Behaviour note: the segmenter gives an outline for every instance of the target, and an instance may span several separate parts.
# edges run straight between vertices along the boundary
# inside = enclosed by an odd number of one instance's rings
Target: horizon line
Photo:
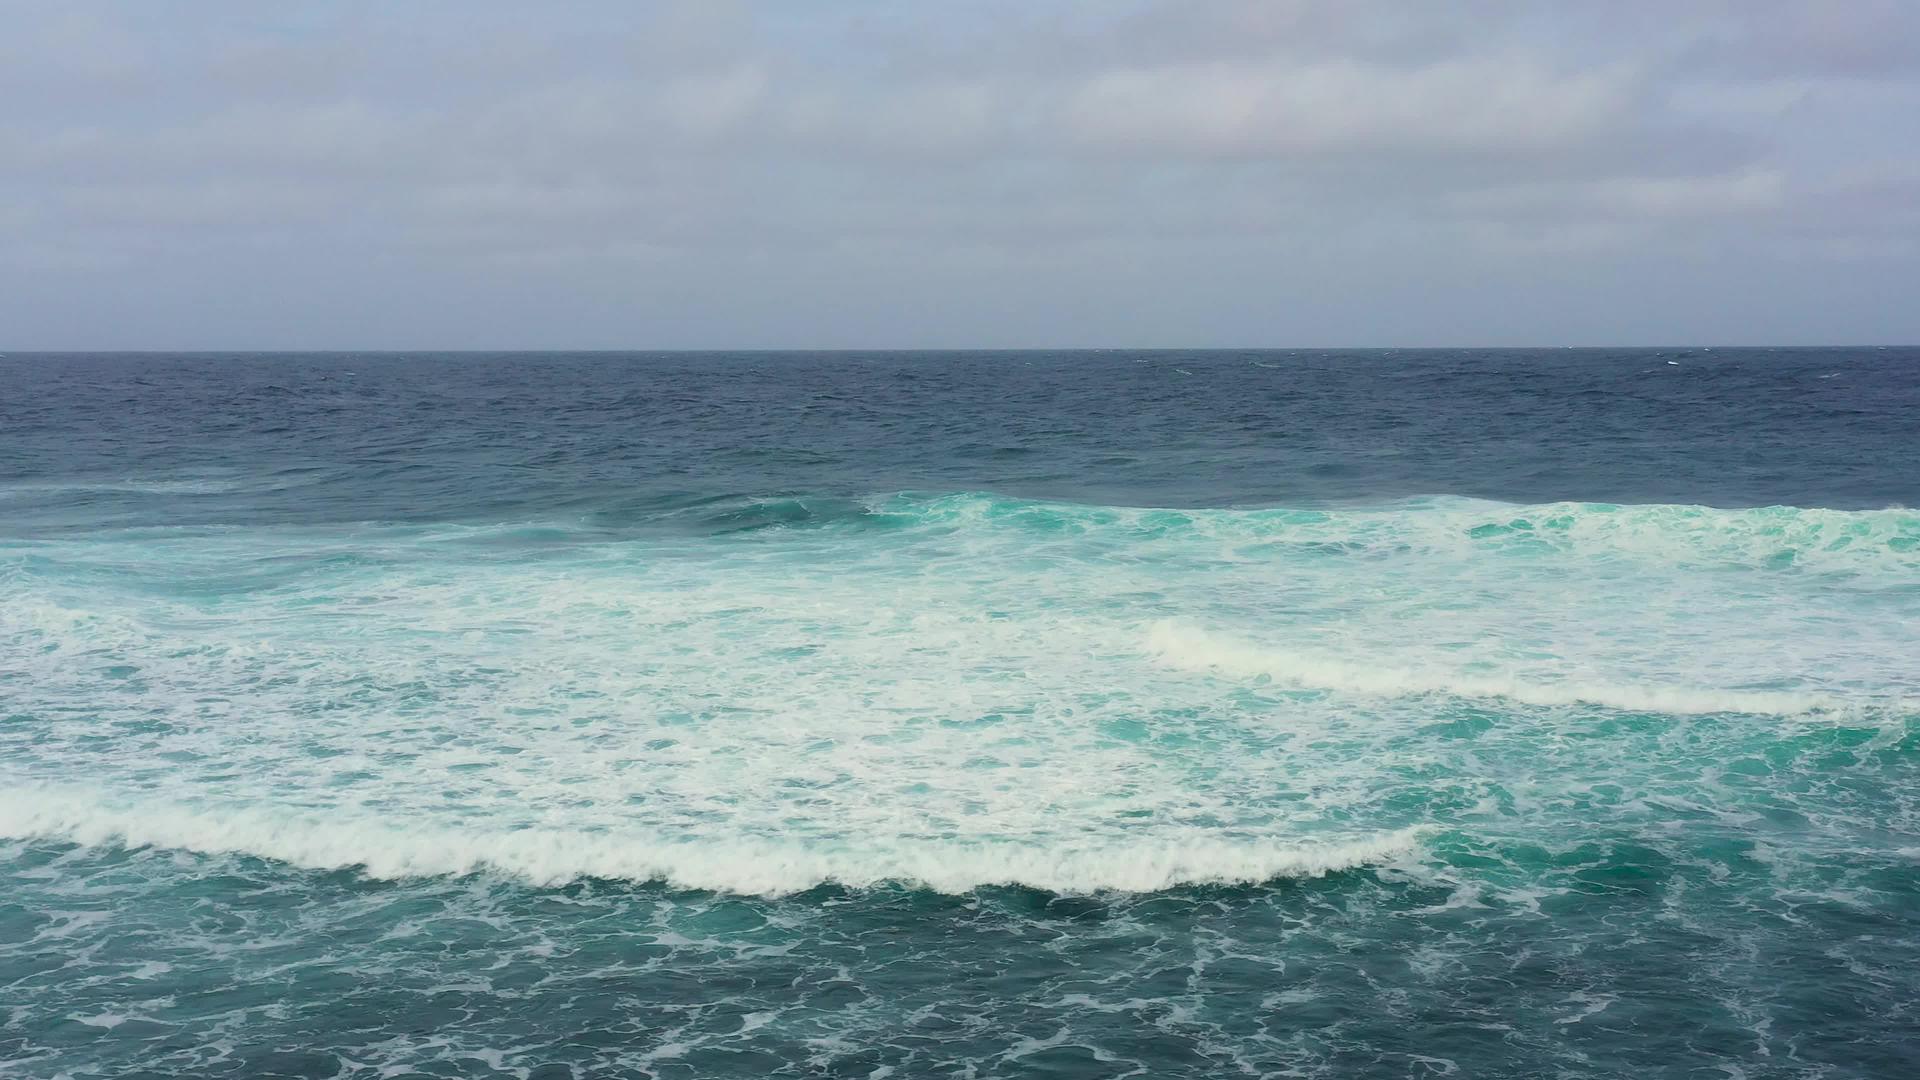
[[[103,355],[368,355],[566,355],[589,354],[628,355],[705,355],[735,353],[796,354],[1108,353],[1306,352],[1485,351],[1590,351],[1717,350],[1918,349],[1920,343],[1689,343],[1672,342],[1651,344],[1457,345],[1206,345],[1184,346],[1152,345],[1003,346],[711,346],[689,347],[359,347],[19,348],[0,348],[0,357]]]

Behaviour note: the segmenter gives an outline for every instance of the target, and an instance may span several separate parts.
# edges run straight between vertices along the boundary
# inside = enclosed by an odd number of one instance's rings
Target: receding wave
[[[1300,651],[1267,649],[1174,623],[1160,621],[1148,631],[1148,650],[1167,664],[1190,670],[1213,671],[1239,677],[1265,676],[1285,686],[1390,697],[1436,694],[1464,698],[1497,698],[1535,706],[1595,705],[1619,710],[1688,715],[1731,713],[1790,715],[1854,710],[1871,703],[1809,692],[1621,685],[1575,681],[1531,681],[1519,675],[1459,672],[1370,662],[1361,663]]]
[[[309,819],[244,808],[213,810],[166,805],[110,805],[68,791],[28,789],[0,794],[0,834],[15,839],[50,839],[90,846],[151,847],[213,855],[250,855],[315,870],[356,870],[377,880],[496,873],[545,887],[588,878],[664,883],[670,887],[751,895],[783,895],[831,884],[858,888],[893,883],[953,894],[998,884],[1072,893],[1156,891],[1180,886],[1254,884],[1282,878],[1315,877],[1393,860],[1416,851],[1421,826],[1308,844],[1246,838],[1158,837],[1124,845],[1084,846],[889,839],[831,850],[769,840],[679,843],[615,833],[537,829],[503,830],[402,827],[377,820]]]

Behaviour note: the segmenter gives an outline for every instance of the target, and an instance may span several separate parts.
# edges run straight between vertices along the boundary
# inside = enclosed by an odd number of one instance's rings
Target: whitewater
[[[84,358],[0,370],[0,690],[0,1070],[19,1075],[764,1075],[783,1067],[859,1075],[1582,1074],[1881,1075],[1907,1055],[1920,942],[1920,518],[1898,450],[1911,447],[1915,367],[1836,369],[1834,356],[1749,351],[1643,378],[1650,357],[1442,353],[847,356]]]
[[[760,894],[894,879],[957,892],[986,883],[1099,891],[1266,878],[1351,865],[1442,819],[1394,810],[1391,746],[1442,697],[1547,710],[1499,741],[1552,738],[1552,727],[1614,713],[1738,718],[1750,734],[1792,732],[1811,722],[1898,723],[1913,688],[1901,621],[1858,622],[1844,638],[1801,631],[1858,615],[1863,581],[1900,598],[1920,585],[1920,516],[1903,512],[1710,512],[1691,507],[1513,506],[1442,499],[1342,512],[1184,511],[1076,506],[971,496],[877,498],[856,512],[734,536],[695,550],[649,541],[569,541],[565,523],[543,525],[539,546],[503,554],[495,532],[359,526],[343,531],[107,535],[21,546],[0,612],[0,639],[57,723],[5,728],[0,834],[252,854],[310,867],[363,867],[376,876],[500,869],[543,883],[606,876]],[[1651,604],[1694,613],[1686,619],[1649,617]],[[49,777],[67,793],[30,789]]]

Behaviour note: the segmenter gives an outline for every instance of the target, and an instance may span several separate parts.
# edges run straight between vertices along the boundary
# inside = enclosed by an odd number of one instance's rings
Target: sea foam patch
[[[18,829],[71,839],[256,854],[306,866],[357,866],[376,876],[497,871],[540,883],[592,875],[761,892],[896,880],[949,890],[1002,881],[1065,889],[1142,889],[1336,869],[1419,826],[1476,828],[1595,769],[1635,777],[1635,799],[1701,798],[1680,773],[1649,773],[1632,759],[1646,748],[1595,742],[1551,769],[1570,731],[1538,710],[1585,705],[1650,719],[1739,717],[1695,732],[1731,763],[1805,727],[1868,713],[1898,727],[1912,676],[1903,644],[1914,601],[1897,554],[1875,553],[1841,589],[1829,575],[1780,570],[1765,559],[1712,568],[1598,548],[1473,537],[1492,505],[1455,500],[1355,510],[1168,511],[954,496],[893,496],[703,536],[609,537],[564,526],[181,530],[24,545],[0,588],[0,630],[15,713],[0,729],[0,775],[15,788],[112,793],[98,817],[8,803]],[[1579,514],[1635,519],[1688,550],[1718,551],[1774,517],[1680,508],[1501,507],[1498,514],[1579,537]],[[1409,763],[1452,760],[1456,743],[1406,741],[1417,730],[1470,735],[1476,756],[1435,774]],[[1835,513],[1834,521],[1890,544],[1904,518]]]

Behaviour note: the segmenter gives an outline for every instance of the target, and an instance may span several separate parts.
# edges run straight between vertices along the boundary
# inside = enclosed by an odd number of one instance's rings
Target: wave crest
[[[78,793],[28,788],[0,794],[0,836],[127,848],[153,847],[212,855],[251,855],[314,870],[353,869],[378,880],[497,873],[544,887],[590,878],[662,883],[675,888],[753,895],[785,895],[831,884],[860,888],[893,883],[955,895],[986,886],[1020,886],[1065,893],[1150,892],[1181,886],[1255,884],[1282,878],[1315,877],[1395,860],[1415,851],[1423,826],[1310,844],[1194,836],[1121,845],[1076,847],[984,842],[885,840],[868,847],[814,848],[756,839],[721,844],[661,842],[654,838],[550,829],[495,830],[398,827],[378,820],[306,819],[253,809],[212,810],[170,805],[107,805]]]

